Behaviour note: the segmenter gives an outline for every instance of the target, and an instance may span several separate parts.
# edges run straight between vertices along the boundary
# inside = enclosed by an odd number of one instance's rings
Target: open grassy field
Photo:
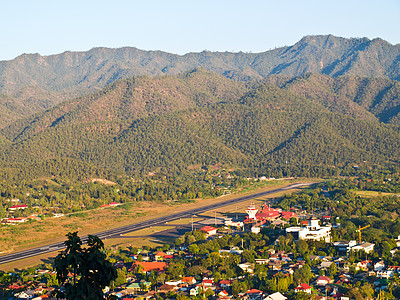
[[[219,202],[238,197],[239,192],[228,195],[211,199],[199,199],[192,203],[180,204],[149,202],[140,202],[125,204],[117,207],[87,211],[72,215],[59,218],[46,219],[41,221],[36,221],[15,226],[2,226],[0,229],[0,252],[10,253],[65,240],[65,235],[69,232],[78,231],[80,236],[91,234],[104,230],[118,227],[170,214]],[[240,192],[240,196],[261,192],[292,184],[295,182],[317,182],[322,181],[317,179],[314,180],[309,179],[305,180],[279,180],[255,185],[246,189],[246,192]],[[278,197],[284,193],[267,196],[262,199],[255,199],[218,209],[217,212],[217,217],[223,217],[228,213],[243,212],[251,202],[259,206],[267,199]],[[130,240],[126,238],[119,239],[109,239],[104,242],[108,246],[125,245],[132,243],[138,246],[143,245],[156,245],[161,243],[147,238],[137,238]],[[38,257],[29,259],[29,263],[25,261],[25,266],[42,263],[43,259]],[[183,222],[177,220],[167,225],[180,225],[191,223],[191,217]],[[215,212],[211,211],[199,216],[199,220],[204,216],[215,217]],[[7,270],[6,265],[0,265],[0,270]],[[138,231],[131,234],[138,235]],[[286,192],[291,194],[294,190]],[[166,226],[160,226],[167,230]],[[48,259],[52,255],[47,255]]]
[[[387,196],[392,196],[396,194],[394,193],[389,193],[373,191],[355,191],[356,194],[362,197],[368,198],[370,197]]]

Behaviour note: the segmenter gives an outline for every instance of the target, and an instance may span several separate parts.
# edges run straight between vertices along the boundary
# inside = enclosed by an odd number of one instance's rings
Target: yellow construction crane
[[[357,230],[359,233],[359,243],[360,245],[362,241],[361,238],[361,230],[365,229],[371,226],[369,225],[362,227],[359,225],[359,229]]]

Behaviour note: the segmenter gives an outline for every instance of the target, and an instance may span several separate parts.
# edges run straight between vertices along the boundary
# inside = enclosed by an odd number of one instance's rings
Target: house
[[[166,267],[167,269],[167,264],[164,262],[141,262],[135,261],[129,270],[133,272],[136,268],[138,268],[142,269],[143,272],[147,273],[153,271],[158,272],[165,271]]]
[[[255,289],[250,289],[252,290],[248,290],[245,294],[248,298],[249,299],[255,299],[253,300],[259,299],[263,299],[263,292],[259,290]]]
[[[374,264],[374,271],[380,271],[384,269],[385,268],[385,264],[383,260],[381,260]]]
[[[363,260],[365,261],[362,261],[358,263],[357,264],[356,269],[360,269],[366,271],[371,266],[372,262],[373,261],[367,260]]]
[[[299,285],[295,288],[295,293],[302,292],[304,292],[308,294],[311,294],[311,286],[307,285],[309,284],[304,283]]]
[[[138,291],[148,291],[150,289],[151,285],[151,283],[146,281],[142,281],[140,282],[135,282],[128,285],[126,287],[127,290],[132,290],[133,292]]]
[[[388,279],[393,276],[394,276],[395,271],[393,270],[389,270],[390,269],[386,270],[381,270],[376,272],[376,277],[379,278],[383,278]]]
[[[258,264],[267,264],[269,261],[269,259],[255,259],[255,262]]]
[[[319,276],[316,281],[316,285],[321,286],[325,286],[325,285],[333,282],[333,279],[330,278],[326,276]]]
[[[163,261],[167,255],[165,252],[158,252],[154,255],[154,259],[157,261]]]
[[[247,262],[237,265],[244,271],[250,273],[250,274],[254,272],[254,264]]]
[[[217,233],[217,228],[210,226],[205,226],[199,230],[203,232],[207,235],[205,236],[208,237],[212,235],[216,235]]]
[[[213,286],[215,284],[213,279],[209,279],[205,278],[204,280],[203,278],[202,284],[205,288]]]
[[[335,262],[324,261],[322,263],[321,261],[320,268],[323,269],[327,269]]]
[[[23,205],[25,204],[21,205],[15,205],[8,208],[9,211],[14,211],[22,209],[23,210],[27,208],[27,205]]]
[[[275,292],[277,293],[274,293],[270,295],[263,299],[266,300],[285,300],[288,298],[284,296],[279,292]]]
[[[195,284],[196,282],[196,281],[195,277],[183,277],[181,281],[183,282],[181,283],[186,283],[192,285],[190,284]]]
[[[179,288],[175,285],[162,284],[164,285],[161,286],[157,289],[158,293],[162,293],[166,294],[172,291],[177,291],[178,289]]]
[[[24,217],[19,217],[21,218],[8,218],[4,221],[2,222],[9,224],[14,224],[23,223],[27,221],[28,221],[28,219]]]
[[[220,287],[226,289],[224,288],[228,288],[232,285],[233,281],[231,280],[220,280],[219,283]]]
[[[228,253],[241,255],[239,254],[243,253],[243,250],[240,250],[240,249],[236,247],[232,247],[232,248],[228,250],[224,249],[219,250],[220,255],[222,256],[224,256],[220,254],[224,253]]]
[[[230,294],[226,291],[224,290],[218,293],[219,298],[220,297],[226,297]]]

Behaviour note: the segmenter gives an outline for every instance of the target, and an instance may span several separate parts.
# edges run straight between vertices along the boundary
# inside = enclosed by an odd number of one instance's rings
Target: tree
[[[328,276],[330,277],[334,277],[337,273],[338,272],[337,268],[336,263],[333,263],[329,266],[328,271]]]
[[[303,240],[299,240],[296,245],[297,249],[298,252],[302,255],[304,255],[308,250],[308,246],[307,242]]]
[[[55,259],[55,268],[57,272],[57,278],[62,285],[64,283],[66,298],[76,300],[80,299],[97,300],[104,299],[103,290],[112,281],[117,278],[117,272],[110,262],[106,260],[106,256],[104,252],[104,243],[96,236],[88,235],[87,247],[82,247],[82,242],[76,232],[67,234],[68,241],[64,242],[66,249],[60,252]],[[73,275],[72,282],[69,276],[70,272]]]

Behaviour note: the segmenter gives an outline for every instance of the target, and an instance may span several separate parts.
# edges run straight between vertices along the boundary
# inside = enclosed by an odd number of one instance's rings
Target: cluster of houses
[[[190,259],[195,256],[183,247],[180,252],[175,250],[149,252],[140,248],[139,253],[130,255],[135,262],[129,264],[122,262],[116,262],[115,267],[131,271],[126,276],[126,283],[106,292],[124,300],[137,299],[139,293],[142,299],[154,299],[158,296],[165,297],[171,293],[181,294],[188,296],[201,296],[206,292],[214,294],[213,299],[219,300],[232,299],[232,284],[237,277],[226,280],[215,280],[206,273],[202,275],[181,277],[177,280],[162,282],[154,286],[148,281],[139,279],[131,274],[159,274],[166,273],[171,260],[180,258],[182,254],[184,259]],[[309,255],[313,277],[312,282],[301,282],[293,288],[292,292],[296,293],[301,292],[312,295],[313,299],[349,299],[341,293],[338,287],[368,280],[377,289],[385,289],[388,284],[387,280],[400,273],[400,266],[386,266],[383,261],[374,262],[367,260],[361,261],[351,265],[345,256],[351,251],[364,251],[368,253],[374,250],[374,244],[365,242],[359,243],[355,241],[339,241],[332,244],[342,255],[335,258],[324,255]],[[271,249],[266,250],[253,261],[242,260],[238,265],[247,275],[256,273],[257,265],[265,265],[269,273],[272,277],[279,273],[289,277],[306,264],[305,259],[297,257],[292,253]],[[299,218],[294,212],[287,212],[264,205],[260,212],[253,204],[246,210],[247,216],[243,221],[226,220],[224,225],[243,227],[247,226],[253,233],[259,233],[255,228],[259,228],[267,222],[271,223],[279,221],[284,222],[292,218]],[[296,241],[301,240],[323,240],[331,243],[331,226],[327,220],[331,218],[326,217],[322,226],[317,218],[312,217],[305,221],[301,222],[303,226],[286,227],[286,233],[292,235]],[[23,299],[37,299],[49,298],[54,289],[43,285],[21,291],[21,286],[10,284],[9,289],[19,288],[19,292],[14,296]],[[256,289],[250,289],[238,295],[240,299],[283,300],[287,297],[280,292],[269,294]],[[219,255],[223,257],[228,254],[241,255],[244,251],[237,247],[228,248],[219,250]],[[217,235],[217,228],[207,225],[200,229],[209,238]],[[339,273],[330,276],[318,274],[329,274],[333,264]],[[354,267],[356,274],[350,272],[350,267]],[[400,247],[400,235],[397,243]],[[107,206],[115,205],[112,203]]]

